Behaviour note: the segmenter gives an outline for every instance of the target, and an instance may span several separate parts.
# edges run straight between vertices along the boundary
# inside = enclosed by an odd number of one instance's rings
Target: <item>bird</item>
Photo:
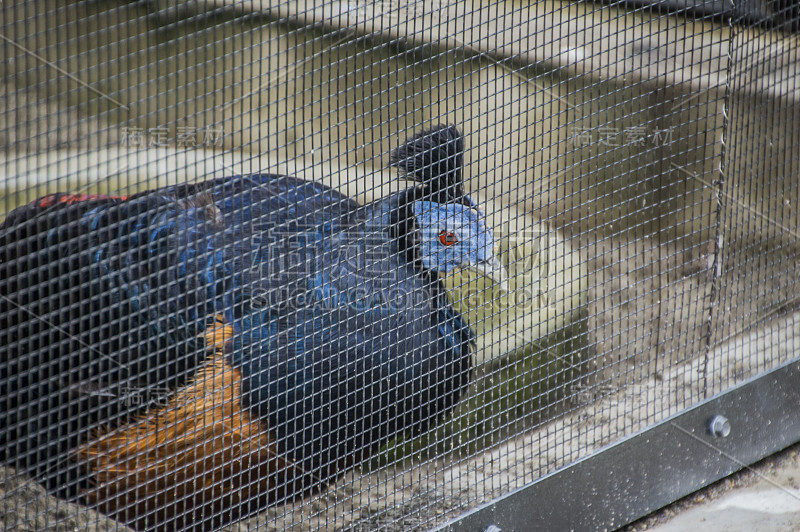
[[[3,460],[25,470],[59,495],[76,499],[137,530],[210,530],[259,512],[270,505],[315,493],[363,462],[394,437],[420,434],[455,407],[470,382],[476,335],[451,304],[441,279],[457,270],[471,267],[504,286],[507,279],[485,216],[463,188],[463,136],[455,125],[439,125],[411,136],[391,153],[391,161],[413,185],[363,205],[324,184],[276,174],[251,174],[176,185],[125,196],[59,193],[47,196],[11,211],[0,228],[0,446]]]

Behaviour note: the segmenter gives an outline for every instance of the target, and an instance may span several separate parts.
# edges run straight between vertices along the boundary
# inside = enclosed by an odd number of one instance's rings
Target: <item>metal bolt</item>
[[[728,419],[721,415],[716,415],[711,419],[710,424],[710,432],[716,437],[726,438],[731,432],[731,425]]]

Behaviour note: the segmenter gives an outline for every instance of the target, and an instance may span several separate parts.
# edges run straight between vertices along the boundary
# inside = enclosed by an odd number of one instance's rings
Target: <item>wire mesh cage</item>
[[[233,0],[0,3],[0,145],[0,483],[3,530],[498,530],[616,528],[800,439],[797,300],[800,163],[799,9],[793,2],[475,2],[264,2]]]

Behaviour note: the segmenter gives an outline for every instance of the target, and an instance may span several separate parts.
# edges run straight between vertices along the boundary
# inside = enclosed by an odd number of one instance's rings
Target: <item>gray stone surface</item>
[[[795,532],[800,530],[800,443],[771,456],[752,466],[691,495],[626,527],[622,532],[681,532],[685,531],[700,532],[715,532],[724,530],[731,532]]]

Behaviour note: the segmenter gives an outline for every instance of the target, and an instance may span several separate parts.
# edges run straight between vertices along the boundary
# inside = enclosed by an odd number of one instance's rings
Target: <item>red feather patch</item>
[[[127,200],[129,196],[125,195],[90,194],[73,194],[57,193],[42,197],[33,202],[33,206],[40,208],[47,208],[59,204],[70,204],[92,200],[100,200],[107,199],[123,201]]]

